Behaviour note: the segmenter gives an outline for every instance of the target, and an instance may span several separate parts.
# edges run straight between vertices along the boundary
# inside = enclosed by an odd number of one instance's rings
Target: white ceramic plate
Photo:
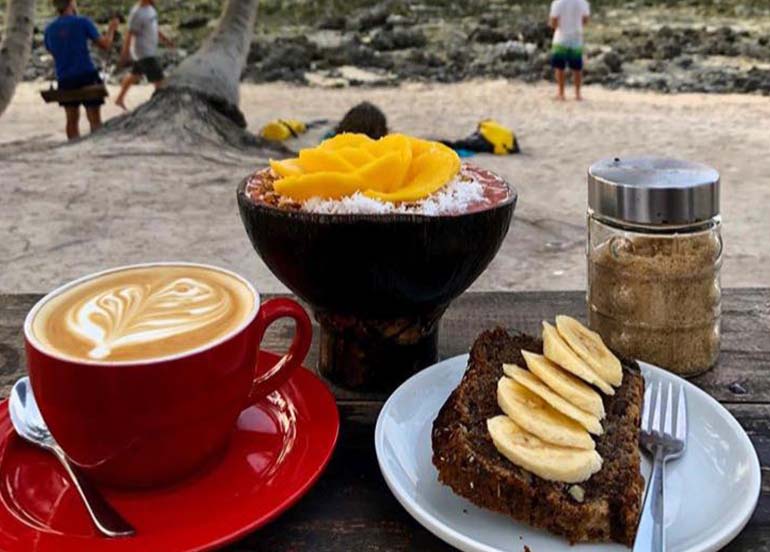
[[[432,465],[431,428],[435,417],[452,390],[459,384],[466,367],[468,355],[463,355],[436,364],[418,373],[398,388],[383,407],[376,426],[375,443],[379,464],[388,486],[406,510],[435,535],[461,550],[475,552],[510,551],[521,552],[525,544],[535,551],[584,551],[621,552],[629,549],[617,544],[570,546],[566,540],[513,521],[509,518],[477,507],[438,482],[436,468]],[[651,365],[642,364],[644,377],[680,383],[686,389],[690,432],[687,451],[681,459],[668,465],[665,510],[668,550],[672,552],[716,551],[735,537],[748,521],[756,505],[760,489],[760,467],[757,455],[746,433],[727,410],[707,394],[688,382]],[[643,455],[642,471],[647,478],[649,463]]]

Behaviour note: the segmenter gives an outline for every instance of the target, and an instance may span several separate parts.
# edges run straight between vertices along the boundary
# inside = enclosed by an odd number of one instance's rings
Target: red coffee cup
[[[42,415],[53,435],[71,460],[102,484],[123,487],[146,487],[166,484],[183,478],[218,456],[226,445],[239,413],[284,383],[305,358],[311,344],[312,324],[304,308],[293,300],[282,298],[269,300],[261,305],[259,293],[244,278],[215,267],[189,264],[196,267],[229,273],[247,286],[254,296],[254,309],[238,327],[220,339],[177,355],[134,362],[109,362],[73,360],[43,347],[34,336],[31,326],[36,313],[48,300],[83,282],[111,272],[133,268],[123,267],[84,277],[51,292],[34,306],[27,317],[24,327],[27,364],[33,390]],[[268,374],[257,363],[258,353],[265,330],[273,321],[286,317],[294,319],[296,326],[293,341],[284,357]],[[135,266],[184,265],[189,263],[152,263]]]

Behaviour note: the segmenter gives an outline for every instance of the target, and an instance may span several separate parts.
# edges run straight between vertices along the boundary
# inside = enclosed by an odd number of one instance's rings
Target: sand
[[[429,137],[460,137],[471,132],[478,120],[491,116],[516,130],[524,153],[507,157],[477,156],[472,161],[505,175],[521,195],[513,226],[497,258],[472,288],[476,290],[537,290],[580,289],[585,287],[585,170],[597,158],[643,153],[673,155],[713,164],[722,172],[724,233],[726,245],[723,279],[724,286],[770,286],[770,219],[764,211],[770,203],[770,135],[761,123],[770,119],[770,99],[757,96],[685,94],[676,96],[588,87],[585,102],[554,102],[552,89],[545,84],[529,85],[496,80],[447,85],[409,84],[396,88],[362,89],[319,89],[278,84],[242,86],[242,107],[252,131],[266,121],[279,116],[303,119],[338,118],[353,104],[364,99],[375,102],[387,113],[392,129]],[[228,153],[160,152],[151,156],[90,156],[84,148],[72,149],[72,159],[30,163],[33,157],[14,153],[18,140],[63,141],[63,113],[57,106],[44,105],[37,94],[40,84],[22,84],[9,110],[0,119],[0,265],[0,292],[42,292],[82,274],[121,264],[164,259],[203,261],[230,268],[256,281],[263,291],[285,290],[255,255],[246,237],[237,214],[234,189],[240,179],[264,161]],[[135,105],[150,95],[148,86],[133,90],[128,103]],[[114,106],[106,107],[105,119],[118,113]]]

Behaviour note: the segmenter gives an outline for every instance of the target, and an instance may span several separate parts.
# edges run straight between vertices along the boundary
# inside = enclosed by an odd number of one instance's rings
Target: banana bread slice
[[[605,433],[596,439],[597,450],[604,460],[601,470],[581,484],[567,484],[548,481],[516,466],[497,451],[487,430],[486,420],[502,413],[496,400],[496,385],[503,372],[503,362],[526,366],[521,354],[522,349],[542,353],[542,341],[522,334],[511,334],[499,328],[481,334],[472,347],[468,368],[461,382],[442,407],[434,423],[432,432],[433,462],[439,473],[439,480],[478,506],[506,514],[515,519],[565,537],[571,542],[615,541],[631,547],[635,536],[645,482],[640,472],[639,430],[644,384],[637,363],[623,359],[624,379],[614,396],[604,396],[606,417],[603,421]]]

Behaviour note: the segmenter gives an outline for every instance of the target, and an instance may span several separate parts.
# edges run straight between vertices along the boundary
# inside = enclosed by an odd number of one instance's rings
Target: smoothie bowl
[[[348,388],[392,389],[417,370],[436,362],[439,320],[452,300],[468,288],[485,269],[498,250],[510,226],[517,196],[503,179],[483,169],[461,163],[455,152],[441,144],[393,134],[376,141],[359,134],[341,134],[313,149],[300,151],[299,158],[276,162],[246,178],[238,187],[237,198],[243,224],[258,254],[277,277],[312,308],[321,328],[319,370],[329,379]]]

